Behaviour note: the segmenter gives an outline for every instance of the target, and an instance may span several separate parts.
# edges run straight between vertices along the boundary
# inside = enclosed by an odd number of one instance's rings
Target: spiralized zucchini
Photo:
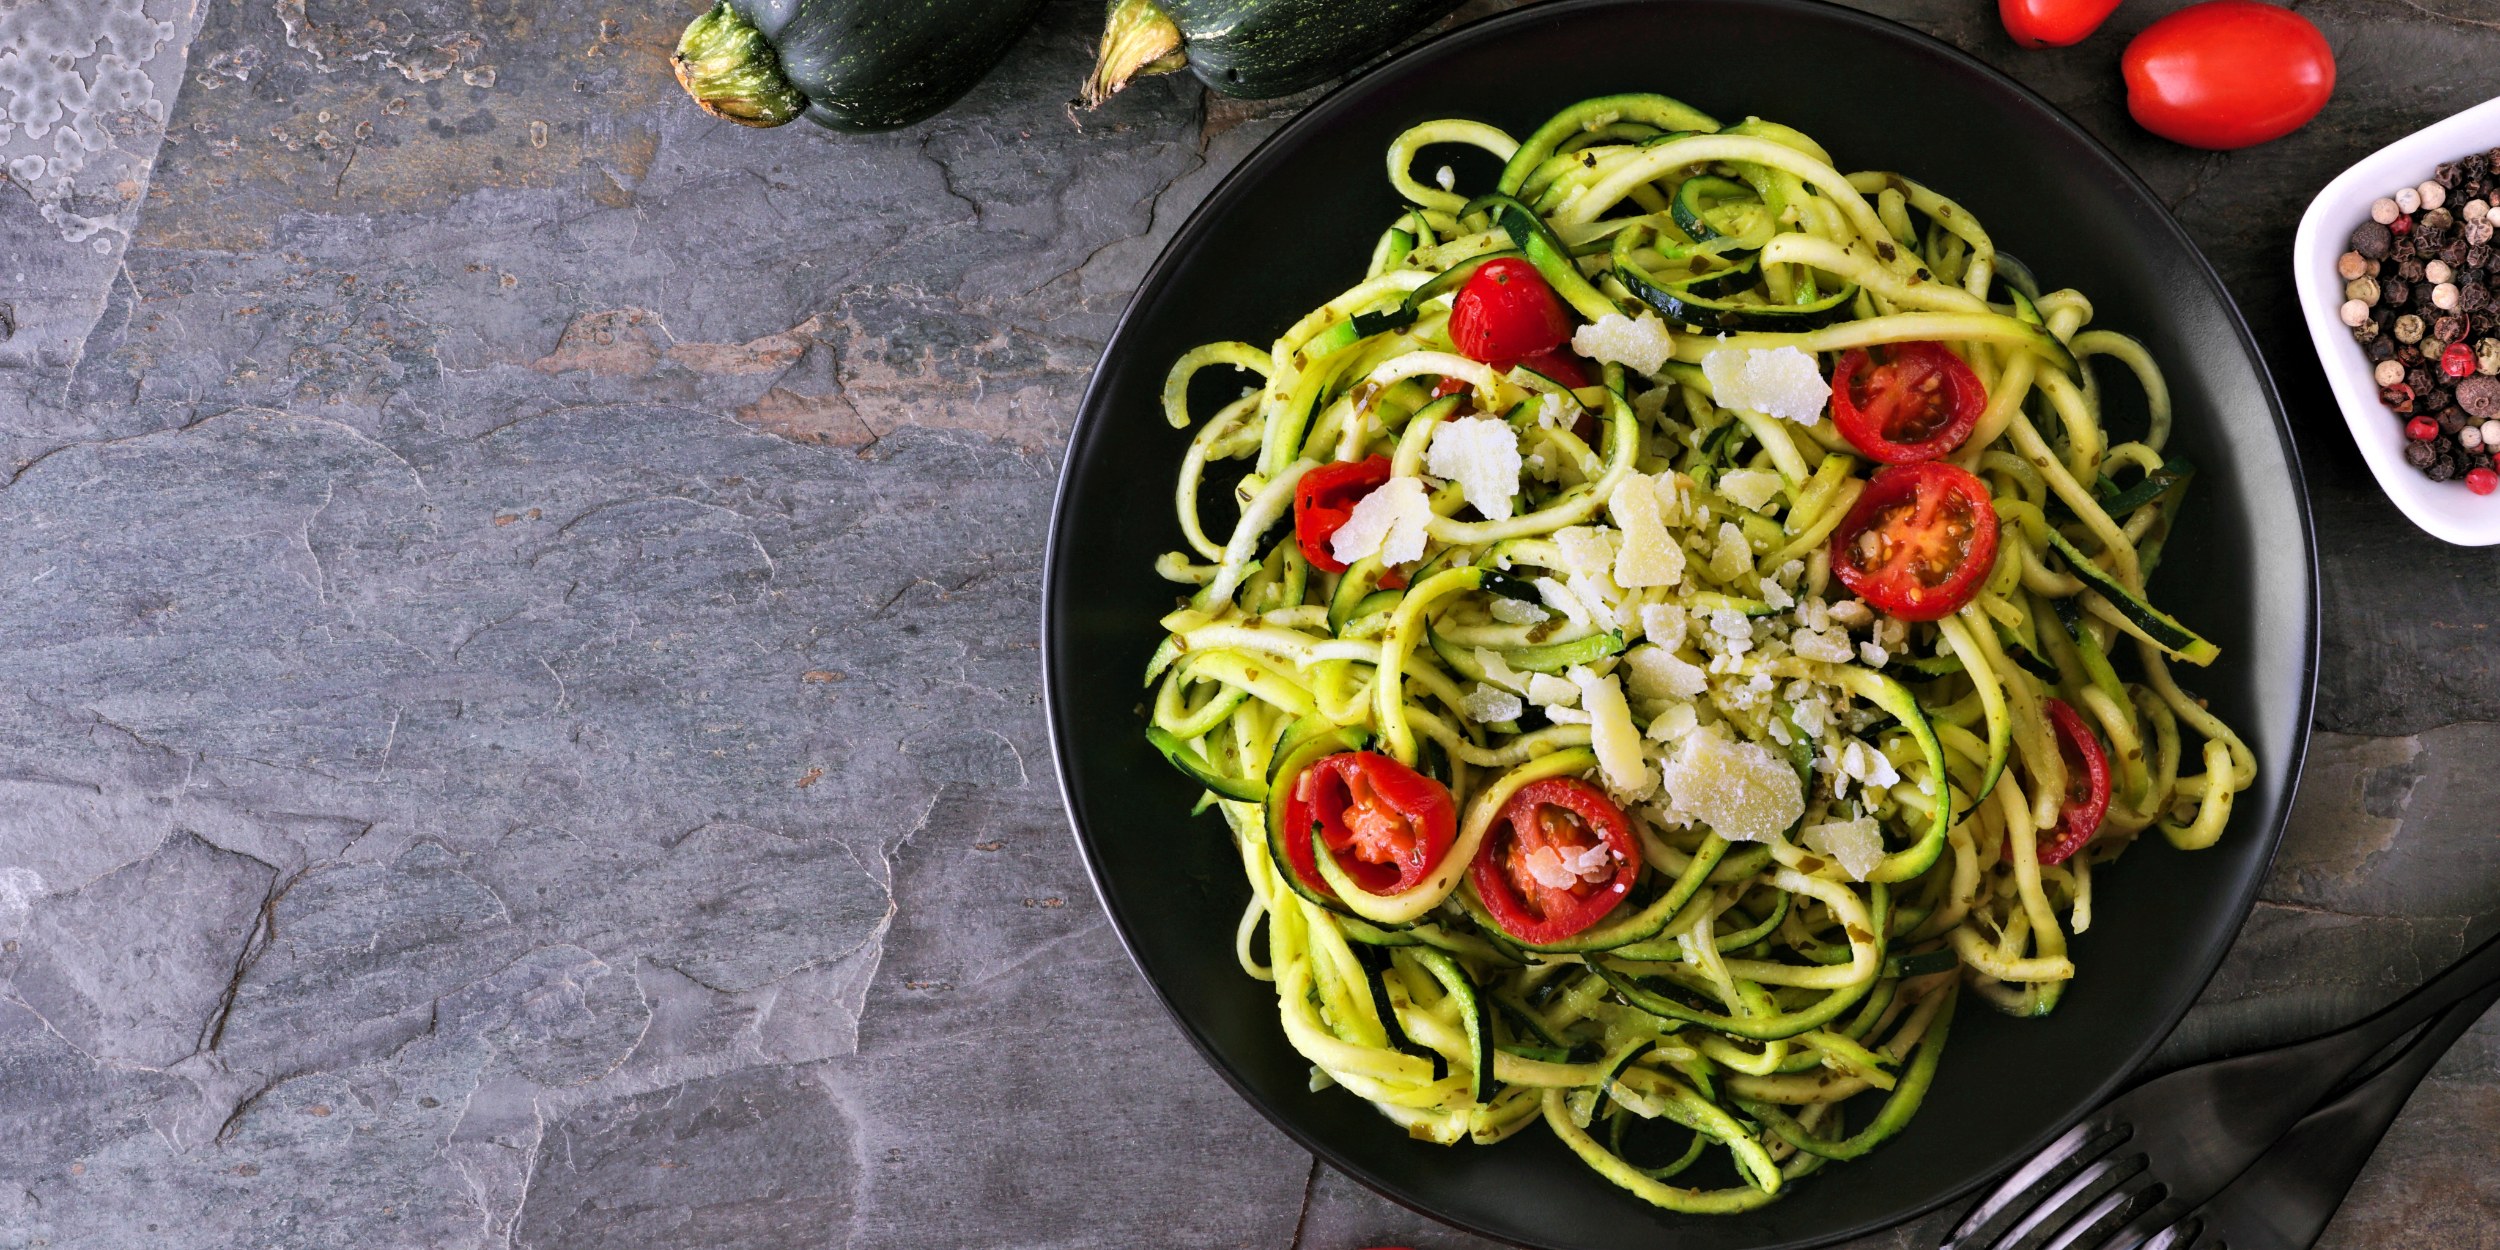
[[[1360,280],[1263,347],[1211,343],[1177,362],[1163,398],[1172,425],[1195,428],[1174,495],[1186,545],[1157,566],[1189,591],[1147,673],[1156,739],[1230,825],[1251,892],[1237,947],[1244,973],[1276,984],[1283,1028],[1321,1087],[1342,1086],[1424,1141],[1494,1143],[1541,1119],[1598,1173],[1657,1206],[1705,1214],[1754,1208],[1824,1162],[1854,1158],[1898,1132],[1920,1106],[1964,993],[2017,1016],[2049,1013],[2075,972],[2066,939],[2090,925],[2093,875],[2151,827],[2184,850],[2212,844],[2256,770],[2249,748],[2173,678],[2173,659],[2210,663],[2214,648],[2143,599],[2190,473],[2164,450],[2173,419],[2158,365],[2132,338],[2097,328],[2080,292],[2041,292],[1961,206],[1897,173],[1842,173],[1806,135],[1758,119],[1727,127],[1665,96],[1618,96],[1574,105],[1522,141],[1472,120],[1425,123],[1391,145],[1390,181],[1407,202]],[[1804,423],[1718,403],[1707,363],[1715,351],[1800,347],[1827,377],[1839,351],[1911,340],[1943,340],[1987,386],[1985,415],[1951,461],[1986,481],[2001,525],[1997,562],[1971,602],[1936,623],[1911,625],[1869,610],[1833,578],[1829,545],[1873,469],[1825,419]],[[1630,896],[1578,939],[1531,950],[1494,924],[1466,875],[1507,795],[1552,775],[1602,784],[1631,816],[1643,862]],[[1447,784],[1461,817],[1449,858],[1404,895],[1356,897],[1294,881],[1274,853],[1293,762],[1356,746],[1389,755]],[[1665,358],[1644,374],[1607,348],[1603,384],[1574,391],[1524,368],[1501,372],[1458,354],[1447,325],[1460,280],[1493,253],[1534,260],[1579,319],[1653,330],[1639,283],[1686,283],[1733,332],[1672,329]],[[1379,455],[1420,485],[1431,509],[1425,550],[1392,589],[1376,556],[1333,575],[1311,567],[1291,530],[1295,484],[1318,465]],[[1790,762],[1805,810],[1783,829],[1718,829],[1678,805],[1711,777],[1695,741]],[[2107,744],[2112,795],[2098,835],[2063,864],[2039,862],[2068,788],[2047,699],[2064,700]],[[1506,513],[1425,472],[1436,436],[1466,411],[1505,419],[1526,464]],[[1472,199],[1414,166],[1453,143],[1507,162],[1493,194]],[[1671,536],[1675,577],[1616,580],[1642,526]],[[2149,419],[2123,435],[2104,422],[2104,384],[2140,387]],[[1205,416],[1190,411],[1195,378],[1249,382]]]

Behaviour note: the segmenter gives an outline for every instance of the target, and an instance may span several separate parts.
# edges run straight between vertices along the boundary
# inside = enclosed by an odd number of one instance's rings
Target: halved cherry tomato
[[[1966,363],[1939,342],[1917,341],[1850,350],[1840,358],[1832,379],[1834,419],[1837,429],[1853,445],[1873,459],[1890,465],[1938,459],[1958,448],[1972,433],[1988,401],[1984,385]]]
[[[1561,941],[1594,926],[1627,897],[1640,868],[1640,856],[1626,815],[1600,789],[1575,778],[1548,778],[1520,787],[1501,810],[1469,870],[1475,891],[1496,923],[1513,938],[1533,946]],[[1593,879],[1578,870],[1576,861],[1603,847],[1603,874]]]
[[[1486,362],[1513,362],[1557,348],[1571,339],[1574,324],[1563,303],[1529,261],[1517,258],[1502,258],[1481,265],[1462,286],[1454,300],[1448,326],[1453,345],[1468,358]]]
[[[1316,853],[1300,833],[1309,830],[1325,841],[1342,870],[1362,889],[1373,894],[1399,894],[1420,882],[1446,854],[1456,835],[1456,811],[1448,791],[1439,783],[1390,757],[1370,752],[1343,752],[1322,758],[1301,773],[1286,800],[1285,827],[1298,835],[1288,840],[1288,854],[1301,880],[1324,893],[1332,892],[1318,873]]]
[[[2117,7],[2118,0],[1999,0],[2000,17],[2005,29],[2018,45],[2028,48],[2064,47],[2078,42],[2092,33]]]
[[[2148,130],[2185,145],[2211,150],[2230,150],[2265,142],[2293,132],[2316,116],[2330,100],[2337,77],[2333,51],[2317,27],[2289,9],[2250,0],[2209,0],[2174,11],[2143,30],[2128,44],[2121,61],[2131,116]]]
[[[1355,504],[1391,477],[1391,462],[1386,455],[1375,455],[1362,461],[1329,463],[1307,471],[1297,484],[1294,497],[1295,533],[1303,554],[1313,567],[1329,573],[1342,573],[1348,566],[1334,557],[1329,540],[1347,521]]]
[[[2059,865],[2088,844],[2101,827],[2110,799],[2110,772],[2105,750],[2080,714],[2061,700],[2049,699],[2045,705],[2057,738],[2066,773],[2066,790],[2057,828],[2035,848],[2040,865]],[[2010,843],[2005,856],[2011,859]]]
[[[1830,557],[1833,570],[1849,589],[1873,606],[1901,620],[1926,621],[1946,617],[1970,600],[1994,567],[1998,543],[1998,524],[1987,485],[1967,471],[1942,460],[1884,467],[1870,481],[1832,538]]]

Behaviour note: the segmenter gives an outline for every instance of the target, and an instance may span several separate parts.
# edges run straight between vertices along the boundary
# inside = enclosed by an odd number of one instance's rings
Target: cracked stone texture
[[[1065,2],[957,109],[892,136],[738,131],[679,99],[664,58],[690,6],[500,0],[124,0],[166,31],[137,70],[171,112],[108,108],[102,189],[1,185],[0,451],[0,586],[0,1141],[0,1247],[329,1247],[1474,1246],[1313,1163],[1211,1078],[1155,1008],[1091,901],[1047,775],[1034,640],[1041,534],[1077,393],[1129,290],[1183,215],[1297,103],[1233,104],[1157,79],[1081,121],[1063,107],[1087,59],[1095,5]],[[2306,131],[2244,154],[2195,154],[2130,128],[2114,73],[2124,38],[2170,6],[2127,0],[2103,34],[2064,54],[2019,52],[1975,0],[1866,0],[2017,74],[2113,145],[2169,198],[2251,314],[2291,406],[2319,515],[2327,628],[2319,739],[2274,879],[2223,973],[2168,1052],[2176,1060],[2330,1025],[2393,996],[2494,928],[2500,696],[2488,633],[2500,553],[2447,548],[2411,530],[2370,484],[2309,357],[2282,260],[2306,192],[2370,148],[2491,92],[2500,22],[2479,0],[2323,0],[2307,5],[2343,58],[2338,98]],[[2433,1074],[2326,1244],[2500,1248],[2500,1024],[2485,1023]],[[0,0],[0,50],[38,18],[96,12],[68,0]],[[1865,1245],[1931,1245],[1935,1221]],[[112,228],[64,230],[63,205]]]

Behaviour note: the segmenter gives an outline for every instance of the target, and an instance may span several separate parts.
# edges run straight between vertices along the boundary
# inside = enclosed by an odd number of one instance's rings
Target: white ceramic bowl
[[[2299,225],[2293,250],[2297,291],[2323,368],[2360,450],[2387,495],[2420,528],[2450,543],[2474,546],[2500,544],[2500,494],[2475,496],[2460,481],[2434,482],[2403,460],[2404,426],[2380,403],[2371,365],[2339,317],[2343,285],[2335,264],[2375,199],[2430,179],[2437,165],[2500,145],[2500,99],[2493,99],[2400,139],[2360,161],[2328,184],[2311,203]]]

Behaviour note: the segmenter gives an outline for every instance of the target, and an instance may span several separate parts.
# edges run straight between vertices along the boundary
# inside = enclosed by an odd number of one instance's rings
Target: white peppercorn
[[[2453,311],[2460,305],[2460,291],[2456,284],[2443,281],[2434,286],[2432,293],[2432,301],[2435,307],[2443,311]]]
[[[2485,420],[2479,428],[2487,445],[2500,445],[2500,418],[2494,418]]]
[[[2454,274],[2453,268],[2443,260],[2433,259],[2424,264],[2424,279],[2434,284],[2446,283],[2452,281]]]
[[[2415,189],[2422,206],[2427,209],[2435,209],[2444,205],[2447,189],[2435,181],[2424,181]]]
[[[2381,225],[2386,225],[2395,221],[2402,213],[2394,199],[2382,197],[2373,202],[2370,208],[2370,216],[2373,221]]]
[[[2468,451],[2476,451],[2481,449],[2483,442],[2480,427],[2469,425],[2461,429],[2456,436],[2461,447]]]
[[[2420,210],[2422,206],[2422,200],[2419,192],[2415,188],[2407,187],[2394,192],[2393,201],[2401,214],[2410,214]]]
[[[2380,362],[2375,366],[2373,376],[2376,384],[2382,387],[2393,386],[2403,381],[2405,376],[2405,369],[2401,362],[2391,359]]]
[[[2349,299],[2340,307],[2339,316],[2343,323],[2351,327],[2357,327],[2369,321],[2369,305],[2358,299]]]
[[[2469,222],[2477,222],[2485,220],[2489,216],[2490,206],[2485,200],[2476,199],[2467,201],[2463,206],[2461,211],[2464,219]]]

